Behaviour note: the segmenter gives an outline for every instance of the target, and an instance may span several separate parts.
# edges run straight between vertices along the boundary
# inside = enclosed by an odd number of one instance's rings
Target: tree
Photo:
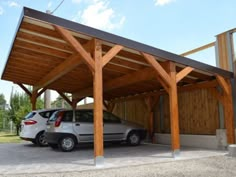
[[[57,108],[65,108],[70,109],[71,108],[70,104],[69,104],[59,95],[56,99],[56,100],[51,103],[52,107]],[[68,96],[67,94],[66,96]]]
[[[5,109],[6,102],[5,98],[3,94],[0,94],[0,109]]]
[[[0,128],[6,128],[4,127],[4,123],[5,115],[6,115],[5,112],[5,108],[6,102],[5,98],[3,94],[0,94]]]
[[[12,120],[16,128],[16,132],[18,136],[19,134],[19,133],[21,121],[25,116],[27,114],[31,111],[31,104],[30,99],[27,94],[24,93],[22,94],[16,92],[12,94],[10,100],[10,108],[8,112],[8,116],[10,120]],[[43,100],[40,98],[38,98],[37,101],[36,106],[38,109],[42,109],[44,107]]]

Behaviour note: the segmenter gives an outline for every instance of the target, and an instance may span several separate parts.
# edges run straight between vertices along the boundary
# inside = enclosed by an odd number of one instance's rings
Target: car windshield
[[[31,112],[27,114],[24,118],[25,120],[28,119],[32,118],[36,113],[37,112]]]

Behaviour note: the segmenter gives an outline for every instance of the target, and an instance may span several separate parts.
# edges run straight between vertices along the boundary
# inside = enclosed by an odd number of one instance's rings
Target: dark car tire
[[[35,145],[37,145],[36,140],[31,140],[31,142]]]
[[[141,139],[140,134],[136,131],[131,131],[128,135],[127,139],[127,143],[131,146],[136,146],[140,144]]]
[[[70,135],[66,136],[65,136],[59,140],[58,147],[59,145],[60,150],[64,152],[68,152],[73,151],[76,145],[76,141],[74,137],[72,136],[68,136]]]
[[[48,146],[53,149],[57,149],[58,147],[58,145],[56,144],[48,143]]]
[[[36,144],[37,145],[41,147],[44,147],[48,145],[45,139],[45,135],[44,132],[39,132],[41,133],[37,133],[39,134],[37,135],[35,140]]]

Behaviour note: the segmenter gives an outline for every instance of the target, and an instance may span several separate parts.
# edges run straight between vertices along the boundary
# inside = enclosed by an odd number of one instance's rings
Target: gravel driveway
[[[210,176],[214,177],[221,176],[225,177],[227,176],[231,177],[236,176],[236,158],[232,158],[227,156],[225,151],[216,151],[191,148],[182,148],[180,158],[174,160],[171,156],[170,147],[168,146],[145,144],[135,147],[131,147],[124,145],[114,146],[108,145],[105,149],[105,164],[104,168],[96,168],[93,164],[93,147],[85,145],[70,153],[63,153],[59,151],[54,151],[47,147],[45,148],[39,148],[27,143],[22,144],[0,144],[0,176],[10,176],[49,177],[58,176],[62,177],[81,176],[105,176],[110,177],[127,176],[131,177],[146,176],[194,176]]]

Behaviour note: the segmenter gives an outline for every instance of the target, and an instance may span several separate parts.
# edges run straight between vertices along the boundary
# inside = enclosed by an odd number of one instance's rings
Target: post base
[[[104,156],[98,156],[94,158],[94,162],[96,167],[100,168],[104,167]]]
[[[172,157],[175,158],[179,158],[180,156],[180,150],[178,149],[174,150],[172,152]]]
[[[236,157],[236,144],[232,144],[228,145],[229,156],[234,157]]]

